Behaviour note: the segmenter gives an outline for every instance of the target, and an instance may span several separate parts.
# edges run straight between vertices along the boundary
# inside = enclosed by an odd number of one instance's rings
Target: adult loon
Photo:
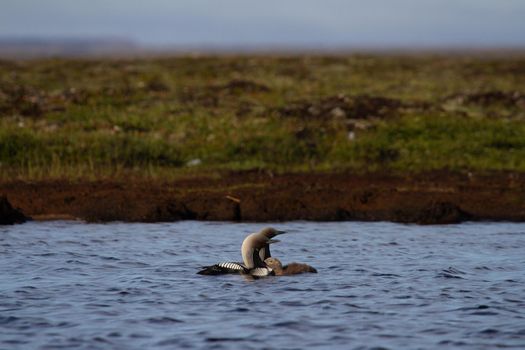
[[[283,267],[282,263],[278,258],[270,257],[265,260],[266,265],[272,269],[276,276],[294,275],[304,273],[317,273],[317,270],[311,266],[306,264],[295,263],[291,263]]]
[[[249,234],[244,240],[241,247],[241,252],[243,263],[237,262],[223,262],[210,266],[205,267],[197,273],[203,275],[215,275],[236,273],[247,274],[257,277],[273,275],[272,269],[268,268],[264,260],[271,257],[270,248],[270,244],[280,242],[272,238],[276,236],[285,233],[285,231],[279,231],[271,227],[262,229],[260,232]]]

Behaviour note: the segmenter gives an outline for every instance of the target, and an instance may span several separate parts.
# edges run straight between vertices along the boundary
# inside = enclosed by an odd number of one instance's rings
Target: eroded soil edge
[[[501,173],[480,175],[472,174],[461,175],[439,172],[408,176],[395,176],[383,174],[356,175],[352,174],[299,174],[275,175],[265,172],[224,173],[220,178],[196,177],[169,182],[155,181],[99,181],[85,182],[45,181],[33,182],[11,181],[0,183],[0,195],[5,195],[14,207],[36,220],[76,218],[93,222],[121,221],[132,222],[153,222],[187,220],[254,221],[284,221],[293,220],[338,221],[346,220],[385,221],[428,224],[454,223],[469,220],[492,220],[525,221],[525,174]]]

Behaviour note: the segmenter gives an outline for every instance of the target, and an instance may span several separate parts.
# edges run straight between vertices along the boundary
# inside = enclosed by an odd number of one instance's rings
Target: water
[[[194,222],[159,224],[88,224],[73,222],[34,223],[0,228],[0,349],[175,349],[182,348],[227,349],[233,348],[252,349],[272,348],[289,349],[319,348],[342,349],[402,349],[461,348],[466,349],[525,348],[525,224],[495,223],[473,223],[445,226],[421,226],[386,223],[278,223],[275,227],[289,231],[271,251],[284,262],[308,262],[318,269],[320,273],[249,280],[239,275],[213,276],[196,275],[198,267],[226,260],[240,260],[240,243],[247,233],[260,229],[264,225]]]

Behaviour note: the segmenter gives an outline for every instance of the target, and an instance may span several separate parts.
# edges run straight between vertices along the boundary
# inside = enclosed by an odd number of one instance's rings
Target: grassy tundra
[[[53,59],[27,61],[0,61],[0,179],[45,179],[49,178],[86,179],[129,176],[146,177],[175,176],[189,172],[207,173],[224,170],[265,169],[281,172],[310,171],[390,171],[400,173],[416,173],[430,170],[477,171],[525,171],[525,56],[414,55],[410,56],[380,55],[353,55],[332,57],[310,56],[283,57],[273,56],[147,58],[128,60],[105,59],[97,60]]]

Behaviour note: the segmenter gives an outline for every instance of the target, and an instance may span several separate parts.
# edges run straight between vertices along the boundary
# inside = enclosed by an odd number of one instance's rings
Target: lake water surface
[[[306,348],[355,349],[468,349],[525,348],[525,224],[497,223],[469,223],[445,226],[424,226],[361,222],[329,223],[294,222],[273,224],[276,228],[289,231],[271,251],[284,262],[303,262],[316,267],[320,273],[249,280],[240,275],[202,276],[195,274],[200,267],[222,261],[240,261],[240,246],[245,235],[268,225],[198,222],[147,224],[88,224],[77,222],[34,222],[26,224],[0,228],[0,349],[167,349],[190,348],[215,349],[302,349]]]

